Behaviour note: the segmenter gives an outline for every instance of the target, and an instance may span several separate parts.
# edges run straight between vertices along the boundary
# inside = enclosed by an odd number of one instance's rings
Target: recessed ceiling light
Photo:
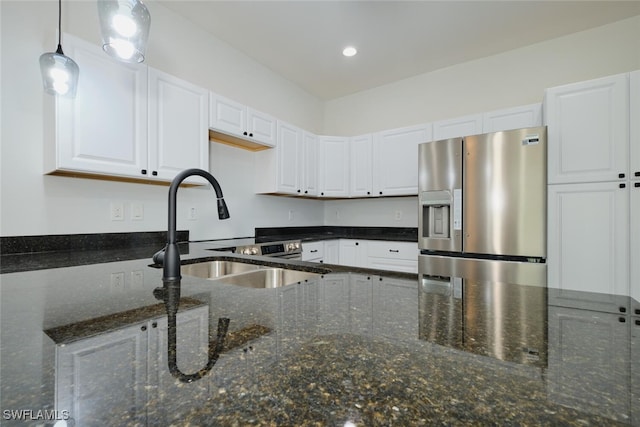
[[[357,49],[354,47],[349,46],[344,49],[342,53],[343,53],[343,55],[347,57],[351,57],[357,54]]]

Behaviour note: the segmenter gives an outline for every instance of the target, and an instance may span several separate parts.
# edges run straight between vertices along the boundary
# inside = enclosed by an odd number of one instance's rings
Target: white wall
[[[1,0],[0,4],[2,76],[1,120],[0,235],[5,236],[165,230],[167,226],[167,187],[42,175],[43,151],[43,96],[38,60],[41,54],[56,49],[57,1],[11,1]],[[322,102],[151,0],[148,6],[153,17],[146,63],[312,131],[320,132],[322,121]],[[316,225],[323,222],[322,202],[290,200],[289,206],[282,206],[279,199],[253,195],[248,183],[253,181],[253,162],[249,152],[235,153],[211,143],[211,160],[216,178],[220,181],[232,215],[231,220],[218,222],[212,189],[183,189],[179,191],[178,228],[190,230],[192,239],[221,238],[252,235],[254,226],[278,224],[281,217],[293,225]],[[99,39],[96,2],[92,1],[64,1],[63,6],[63,31],[97,44]],[[125,202],[125,221],[111,221],[109,212],[111,201]],[[131,202],[143,202],[144,219],[136,222],[130,219]],[[189,207],[196,207],[198,220],[186,220]],[[297,212],[293,221],[288,221],[288,209]]]

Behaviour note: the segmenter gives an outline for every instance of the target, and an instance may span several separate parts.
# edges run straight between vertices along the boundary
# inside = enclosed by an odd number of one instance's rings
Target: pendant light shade
[[[42,54],[39,59],[42,77],[43,85],[45,92],[54,95],[58,95],[73,98],[75,97],[79,73],[79,67],[72,59],[64,55],[61,44],[61,0],[59,0],[58,33],[58,46],[56,52],[50,52]]]
[[[113,57],[121,61],[131,63],[143,63],[150,25],[150,15],[145,5],[139,0],[98,0],[98,12],[104,51]]]

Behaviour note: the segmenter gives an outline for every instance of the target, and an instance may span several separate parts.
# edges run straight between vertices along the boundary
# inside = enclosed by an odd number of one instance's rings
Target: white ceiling
[[[640,14],[640,1],[342,1],[253,1],[159,0],[163,5],[185,17],[235,48],[319,98],[324,100],[333,99],[412,76],[606,24]],[[357,47],[359,53],[353,58],[342,57],[341,51],[347,44]]]

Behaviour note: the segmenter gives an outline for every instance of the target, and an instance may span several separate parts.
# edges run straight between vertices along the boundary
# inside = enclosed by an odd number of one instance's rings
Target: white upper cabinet
[[[302,185],[300,169],[303,165],[302,138],[302,130],[296,127],[283,122],[278,122],[278,136],[279,138],[277,150],[278,156],[278,168],[277,191],[281,193],[296,194],[300,194]]]
[[[548,128],[548,184],[565,183],[607,181],[623,179],[628,175],[629,134],[629,92],[628,73],[547,89],[545,93],[545,117]]]
[[[418,189],[418,144],[432,140],[432,126],[428,124],[378,132],[374,137],[373,166],[374,194],[378,196],[417,195]]]
[[[474,135],[483,133],[483,114],[475,114],[452,119],[444,120],[433,123],[433,140],[439,140]]]
[[[45,128],[45,144],[45,173],[78,173],[96,176],[111,176],[149,181],[171,181],[178,171],[190,168],[208,169],[208,139],[207,135],[208,91],[182,80],[144,65],[118,63],[106,55],[101,48],[72,36],[66,36],[66,49],[78,64],[81,70],[76,98],[72,100],[60,98],[47,97],[45,101],[54,104],[47,109]]]
[[[147,66],[116,62],[104,53],[101,48],[70,35],[65,35],[65,53],[75,60],[81,70],[75,99],[56,97],[45,97],[45,102],[53,104],[45,107],[45,173],[60,172],[79,172],[121,176],[133,176],[144,177],[142,171],[147,169]]]
[[[318,172],[319,182],[319,197],[348,197],[349,193],[349,139],[345,137],[324,136],[320,136],[318,140],[318,146],[319,168]]]
[[[640,181],[640,70],[630,73],[630,129],[630,168],[629,172],[632,179]]]
[[[512,108],[483,113],[483,133],[487,133],[517,129],[542,126],[542,103],[536,103]]]
[[[303,144],[303,131],[296,127],[285,122],[277,121],[277,128],[278,141],[275,149],[264,150],[255,152],[255,164],[256,168],[255,179],[255,189],[256,193],[302,195],[304,161]]]
[[[276,144],[276,119],[266,114],[250,108],[242,104],[211,92],[210,95],[210,112],[209,127],[214,130],[223,133],[215,135],[224,141],[229,142],[225,136],[229,136],[242,139],[250,143],[255,143],[254,150],[260,146],[267,147],[274,147]]]
[[[191,168],[209,169],[208,148],[208,108],[209,104],[208,91],[202,88],[163,72],[149,68],[148,80],[149,88],[149,140],[155,142],[149,145],[149,169],[161,179],[170,180],[180,171]],[[198,177],[190,177],[184,182],[194,182],[205,183],[205,179]]]
[[[299,172],[301,177],[303,196],[318,196],[318,139],[317,135],[304,131],[302,136],[303,146],[303,158],[302,171]]]
[[[368,197],[373,195],[373,135],[367,134],[356,137],[352,137],[349,142],[350,146],[350,182],[349,197]]]

